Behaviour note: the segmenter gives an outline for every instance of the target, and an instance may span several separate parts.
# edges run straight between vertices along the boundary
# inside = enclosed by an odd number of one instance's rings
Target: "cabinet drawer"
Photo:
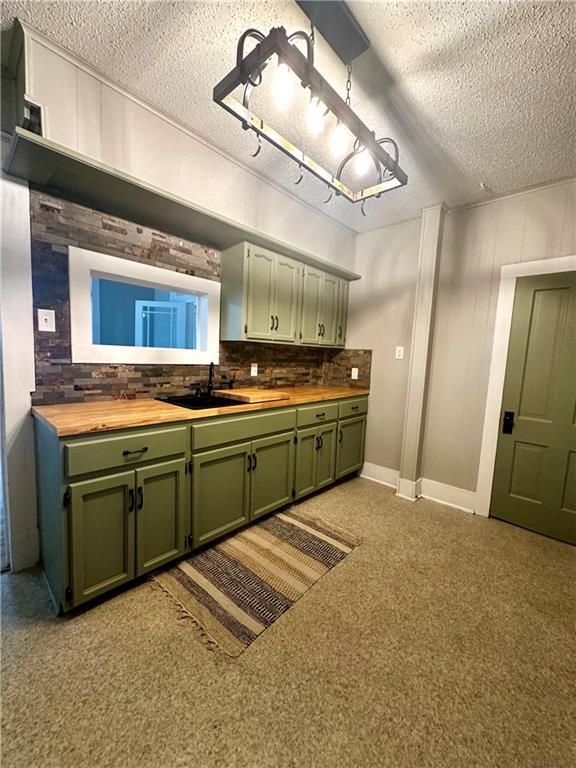
[[[344,401],[339,403],[339,417],[340,419],[352,416],[360,415],[366,413],[368,409],[368,399],[367,397]]]
[[[223,418],[191,426],[192,450],[196,451],[228,443],[232,443],[295,428],[296,422],[296,409],[287,409],[272,413],[241,417]]]
[[[299,427],[318,425],[330,421],[335,421],[338,417],[338,403],[322,403],[314,405],[302,407],[298,408],[297,425]]]
[[[115,468],[124,468],[137,463],[174,455],[185,454],[187,447],[187,427],[141,432],[102,439],[95,439],[66,443],[64,447],[68,477]]]

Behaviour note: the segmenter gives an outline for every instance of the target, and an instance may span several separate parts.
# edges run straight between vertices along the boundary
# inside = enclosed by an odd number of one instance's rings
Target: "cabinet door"
[[[126,472],[72,484],[69,487],[70,497],[70,553],[72,597],[72,606],[77,606],[134,578],[134,472]]]
[[[339,478],[358,470],[362,467],[364,458],[364,450],[366,418],[363,416],[354,418],[338,422],[338,443],[336,467],[336,477]]]
[[[321,488],[334,482],[335,478],[336,448],[336,435],[337,427],[335,423],[320,426],[318,429],[318,441],[317,478],[316,487]]]
[[[336,346],[337,337],[338,311],[340,283],[339,279],[329,274],[323,274],[322,279],[322,292],[320,318],[321,328],[320,344],[331,346]]]
[[[193,535],[195,547],[221,536],[247,522],[249,518],[250,467],[251,443],[246,442],[241,444],[196,454],[192,459]]]
[[[301,270],[300,265],[291,259],[278,255],[276,259],[275,288],[275,321],[274,340],[292,343],[297,342],[300,283],[301,279]]]
[[[302,343],[307,344],[320,344],[320,310],[322,287],[322,273],[307,266],[304,272],[302,293],[301,338]]]
[[[274,292],[275,254],[265,249],[259,249],[251,246],[247,260],[246,321],[247,328],[246,337],[250,339],[260,339],[269,340],[273,338],[273,328],[275,324]]]
[[[252,519],[292,502],[292,496],[294,481],[294,431],[284,433],[252,441],[251,500],[250,515]]]
[[[346,340],[349,296],[349,282],[346,280],[339,280],[338,316],[336,334],[336,345],[344,347]]]
[[[316,487],[318,454],[317,449],[317,437],[318,431],[316,427],[297,430],[296,459],[295,482],[295,494],[296,498],[300,498],[314,491]]]
[[[185,540],[189,527],[186,518],[186,507],[185,459],[179,459],[143,468],[136,471],[136,574],[141,575],[183,554],[186,548]]]

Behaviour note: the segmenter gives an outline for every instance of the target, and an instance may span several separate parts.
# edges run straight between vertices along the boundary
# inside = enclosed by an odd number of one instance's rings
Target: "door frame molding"
[[[523,263],[504,264],[501,269],[495,324],[483,428],[478,477],[476,514],[488,517],[490,507],[497,446],[500,426],[500,412],[504,386],[516,284],[518,277],[576,271],[576,255],[565,256]]]

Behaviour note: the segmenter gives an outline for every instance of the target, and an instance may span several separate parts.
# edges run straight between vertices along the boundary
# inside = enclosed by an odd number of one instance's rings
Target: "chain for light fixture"
[[[351,80],[352,72],[352,66],[350,62],[347,66],[347,70],[346,93],[346,97],[345,102],[350,108],[351,100],[351,90],[352,84]]]
[[[310,34],[300,30],[287,37],[284,27],[272,28],[267,36],[255,29],[247,29],[238,41],[235,68],[228,73],[214,89],[213,100],[239,119],[244,129],[254,131],[258,137],[264,138],[298,163],[300,174],[297,184],[301,181],[304,168],[323,181],[331,188],[351,202],[362,202],[371,197],[380,197],[382,193],[407,183],[407,176],[399,165],[398,145],[389,137],[378,139],[351,109],[352,66],[348,63],[345,100],[341,97],[314,67],[315,28],[312,23]],[[313,132],[322,132],[324,117],[330,113],[350,131],[354,140],[353,149],[341,161],[335,173],[330,172],[251,111],[250,100],[253,89],[262,86],[263,72],[275,54],[280,65],[285,65],[295,74],[304,88],[310,88],[310,107],[320,111],[320,129]],[[355,191],[341,179],[352,158],[357,158],[365,164],[368,158],[374,166],[375,184]],[[256,40],[256,47],[244,56],[245,43],[249,39]],[[244,86],[242,102],[238,101],[232,94],[240,86]],[[306,45],[306,56],[296,44],[302,40]],[[385,147],[392,150],[390,155]]]

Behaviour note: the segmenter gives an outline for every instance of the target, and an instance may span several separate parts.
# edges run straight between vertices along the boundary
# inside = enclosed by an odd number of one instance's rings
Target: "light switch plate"
[[[395,358],[398,359],[403,359],[404,357],[404,347],[402,346],[396,346],[395,353]]]
[[[251,376],[257,376],[258,374],[258,364],[256,363],[252,363],[251,366]]]
[[[358,373],[359,369],[357,367],[353,367],[351,370],[351,377],[353,380],[357,380],[358,378]]]
[[[37,309],[38,325],[38,330],[46,332],[55,332],[55,311],[46,309]]]

